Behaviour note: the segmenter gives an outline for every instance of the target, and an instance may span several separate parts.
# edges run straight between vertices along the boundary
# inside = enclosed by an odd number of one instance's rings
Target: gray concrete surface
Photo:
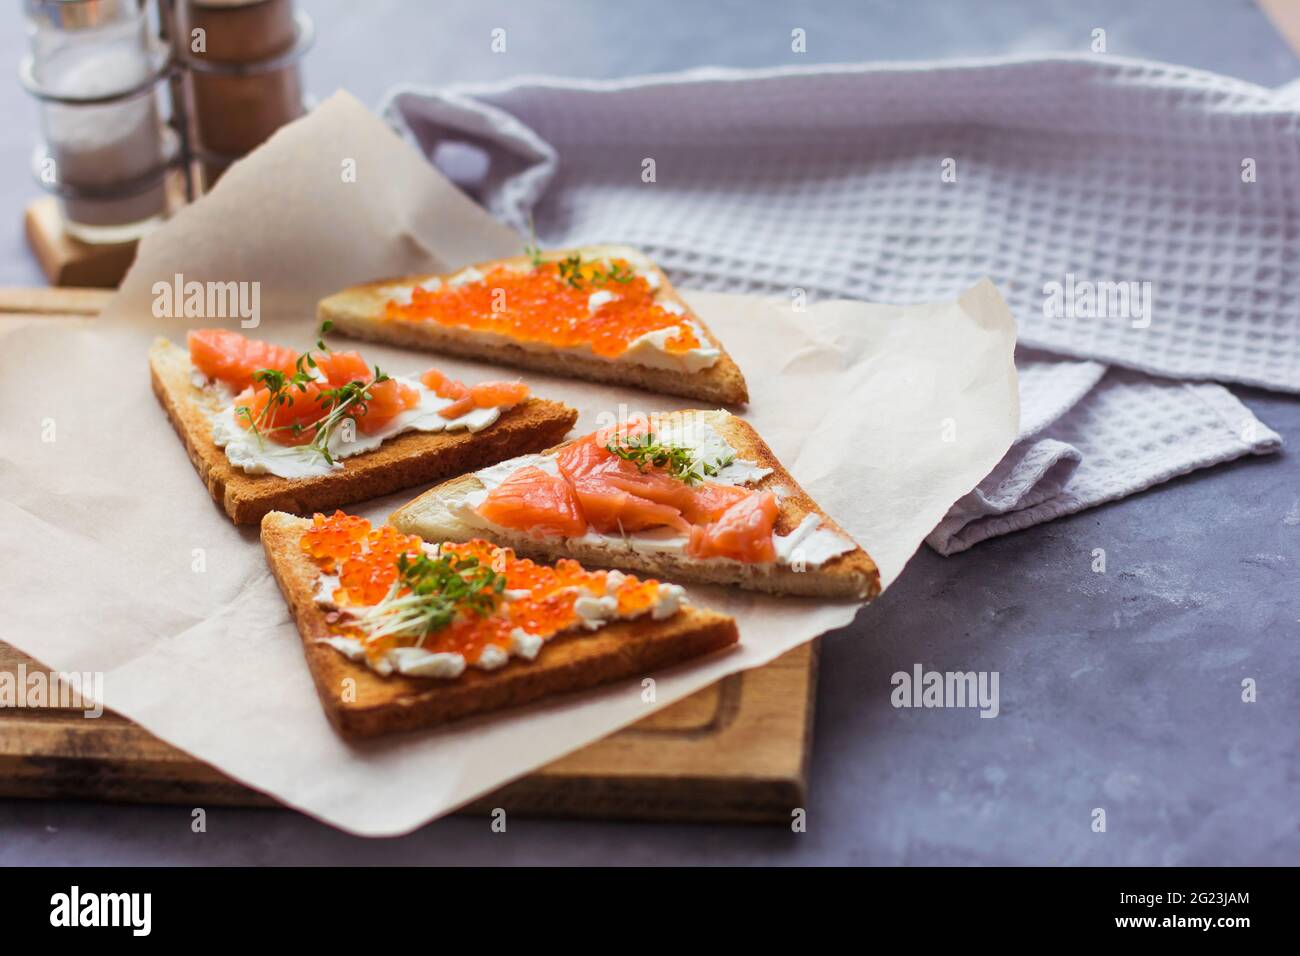
[[[825,642],[807,833],[760,827],[675,826],[512,820],[507,834],[493,835],[481,819],[447,819],[397,840],[367,841],[348,837],[286,810],[210,810],[206,835],[190,833],[188,809],[0,801],[0,864],[300,863],[923,864],[1294,864],[1300,861],[1300,684],[1296,663],[1300,632],[1300,466],[1300,399],[1237,389],[1250,408],[1288,440],[1290,453],[1207,470],[1124,501],[993,541],[949,560],[922,550],[887,596]],[[1300,64],[1249,0],[1155,0],[1151,2],[763,2],[477,3],[307,1],[322,31],[306,73],[318,96],[343,85],[371,104],[393,83],[489,79],[524,73],[613,76],[710,64],[753,66],[790,62],[789,29],[808,30],[808,63],[1086,49],[1091,29],[1105,27],[1111,52],[1176,61],[1274,86],[1300,76]],[[0,261],[0,283],[33,283],[40,278],[21,240],[18,216],[33,190],[26,175],[36,113],[15,84],[0,87],[7,125],[0,137],[0,196],[11,217]],[[1002,715],[985,721],[969,710],[896,710],[890,704],[890,675],[919,663],[928,669],[999,671]],[[12,25],[0,35],[0,62],[16,63],[23,40]],[[508,55],[490,55],[487,35],[494,25],[508,28]],[[1258,702],[1242,703],[1241,680],[1256,679]],[[1091,550],[1106,548],[1107,571],[1092,573]],[[1107,833],[1090,829],[1094,807],[1107,810]]]

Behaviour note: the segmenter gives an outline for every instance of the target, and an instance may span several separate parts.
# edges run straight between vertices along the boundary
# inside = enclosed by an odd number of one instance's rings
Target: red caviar
[[[537,593],[520,601],[510,602],[507,612],[510,623],[529,632],[546,638],[577,623],[578,618],[574,608],[578,594],[572,589]]]
[[[493,645],[505,650],[510,646],[512,622],[505,618],[493,616],[484,618],[467,618],[458,620],[446,628],[431,635],[424,642],[422,647],[433,653],[460,653],[467,661],[477,662],[487,647]]]
[[[368,605],[378,603],[387,595],[398,575],[397,562],[399,556],[418,557],[422,552],[421,540],[417,536],[404,534],[386,525],[369,532],[365,539],[366,549],[349,557],[342,563],[339,575],[341,588],[335,592],[335,599],[342,597],[346,603]]]
[[[616,591],[618,610],[621,615],[630,615],[642,613],[654,606],[658,599],[658,583],[652,580],[643,581],[633,578],[626,578],[619,586]]]
[[[431,652],[455,652],[476,663],[488,645],[509,651],[516,627],[545,640],[582,623],[574,607],[579,595],[605,596],[612,572],[588,570],[572,559],[559,559],[551,566],[516,557],[514,551],[477,539],[462,543],[441,544],[440,555],[476,560],[504,576],[509,599],[501,602],[501,613],[484,616],[470,614],[457,618],[451,625],[427,635],[421,646]],[[339,573],[340,585],[332,596],[340,606],[373,605],[385,599],[398,576],[397,559],[403,554],[413,557],[421,553],[422,541],[386,525],[373,530],[367,520],[337,511],[332,516],[314,515],[311,526],[301,535],[300,546],[326,573]],[[659,600],[659,581],[622,574],[613,592],[620,616],[631,617],[650,611]],[[398,642],[386,638],[366,648],[372,660],[381,658]],[[335,625],[336,631],[356,637],[365,636],[345,623]]]
[[[331,517],[318,513],[313,516],[312,525],[300,538],[300,548],[328,572],[332,572],[338,562],[360,552],[362,544],[370,529],[370,524],[366,519],[346,514],[339,509]]]
[[[512,549],[497,547],[478,539],[465,544],[443,544],[440,553],[476,558],[505,576],[507,589],[514,591],[530,591],[529,595],[509,602],[506,606],[506,615],[512,625],[545,638],[574,626],[579,620],[574,608],[578,594],[575,588],[602,596],[606,589],[607,571],[587,571],[577,562],[570,559],[559,559],[553,567],[517,557]],[[657,596],[658,582],[652,582]]]
[[[413,288],[409,306],[390,299],[385,306],[385,318],[412,321],[433,321],[442,325],[504,335],[515,340],[564,348],[589,346],[596,355],[612,359],[624,354],[632,342],[646,333],[669,328],[677,330],[664,342],[667,352],[680,354],[703,345],[686,319],[666,310],[656,299],[656,293],[643,276],[632,274],[629,262],[614,258],[607,271],[633,276],[626,281],[603,277],[606,267],[596,261],[582,264],[577,288],[561,275],[557,262],[545,262],[527,271],[498,266],[487,272],[482,279],[457,285],[445,283],[432,290]],[[588,302],[592,294],[604,292],[613,297],[592,310]]]

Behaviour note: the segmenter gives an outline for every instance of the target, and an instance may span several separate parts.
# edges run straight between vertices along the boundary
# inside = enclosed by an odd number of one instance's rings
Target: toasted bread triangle
[[[432,541],[461,541],[480,536],[514,548],[518,553],[543,559],[569,556],[588,566],[614,567],[672,581],[728,584],[772,593],[839,598],[872,599],[880,591],[879,572],[874,562],[860,546],[817,566],[800,570],[781,564],[749,564],[723,559],[700,560],[680,553],[650,552],[596,546],[577,538],[549,537],[469,524],[449,507],[449,501],[485,487],[472,473],[437,485],[393,513],[389,520],[396,528]],[[817,515],[822,526],[852,540],[801,488],[750,424],[724,410],[710,411],[692,410],[651,416],[652,422],[665,422],[685,416],[697,416],[717,430],[736,451],[739,457],[773,470],[750,488],[779,491],[780,503],[775,532],[788,535],[810,514]],[[565,445],[559,445],[542,454],[552,453]]]
[[[563,403],[533,398],[505,411],[491,427],[478,432],[404,433],[363,454],[343,460],[343,468],[327,475],[289,480],[273,475],[250,475],[231,465],[222,449],[213,444],[208,405],[202,392],[191,381],[192,367],[186,350],[160,337],[149,350],[152,387],[214,500],[237,525],[255,524],[271,510],[308,514],[362,501],[483,467],[510,457],[544,448],[563,438],[576,421],[577,411]]]
[[[626,257],[637,262],[640,270],[653,272],[659,281],[658,298],[679,305],[684,315],[698,325],[710,345],[721,353],[715,365],[694,373],[605,360],[553,350],[524,348],[495,335],[444,326],[434,322],[391,321],[384,318],[385,305],[391,297],[390,287],[449,279],[449,274],[428,274],[377,281],[355,286],[325,298],[318,305],[318,318],[331,321],[336,331],[357,338],[415,348],[601,382],[625,385],[735,406],[749,401],[744,377],[716,336],[675,290],[664,273],[642,253],[628,246],[597,245],[545,252],[544,259],[553,260],[576,254],[586,258]],[[519,267],[532,261],[526,255],[476,264],[473,268],[484,271],[496,266]]]
[[[304,651],[317,691],[329,719],[344,736],[361,738],[427,727],[469,715],[517,706],[546,697],[648,673],[736,644],[738,637],[734,618],[689,605],[661,622],[646,618],[615,622],[597,630],[557,636],[546,643],[534,661],[515,659],[500,669],[489,671],[470,668],[454,679],[408,677],[396,674],[385,677],[318,641],[331,633],[325,610],[315,603],[319,570],[298,544],[310,520],[272,511],[261,520],[261,537],[268,561],[304,642]]]

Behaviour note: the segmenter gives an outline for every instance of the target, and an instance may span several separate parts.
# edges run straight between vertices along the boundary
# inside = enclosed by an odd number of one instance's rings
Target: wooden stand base
[[[56,286],[113,288],[117,286],[134,260],[137,245],[135,241],[118,244],[89,244],[75,238],[66,232],[57,199],[48,196],[34,201],[27,207],[24,219],[27,239],[49,282]]]

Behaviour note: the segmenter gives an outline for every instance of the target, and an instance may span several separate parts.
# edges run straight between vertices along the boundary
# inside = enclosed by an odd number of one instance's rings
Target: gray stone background
[[[1296,663],[1300,634],[1300,467],[1300,400],[1253,390],[1233,390],[1289,443],[1284,454],[1203,471],[1120,502],[989,542],[948,560],[923,549],[888,594],[824,643],[806,834],[777,828],[510,820],[508,834],[493,835],[482,818],[447,818],[399,840],[368,841],[347,836],[290,811],[209,808],[207,834],[191,834],[189,808],[0,801],[0,864],[476,863],[481,864],[1294,864],[1300,861],[1300,684]],[[690,2],[683,0],[530,3],[304,0],[321,33],[305,67],[308,87],[319,97],[344,86],[372,106],[391,84],[495,79],[529,73],[609,77],[706,65],[761,66],[791,62],[789,29],[807,30],[807,63],[1086,50],[1092,28],[1105,27],[1110,52],[1201,67],[1271,86],[1300,77],[1300,63],[1250,0],[984,0],[980,2]],[[27,172],[37,112],[14,81],[0,86],[6,126],[0,137],[0,195],[11,223],[0,235],[0,284],[42,282],[21,235],[21,209],[36,194]],[[928,669],[999,671],[1002,715],[989,721],[968,710],[899,711],[889,705],[890,675],[919,663]],[[15,67],[26,43],[13,8],[0,38],[0,61]],[[489,30],[507,28],[509,54],[489,53]],[[1107,808],[1108,832],[1091,832],[1091,809]],[[1091,573],[1091,550],[1107,551],[1107,573]],[[1258,703],[1241,702],[1241,680],[1258,683]]]

